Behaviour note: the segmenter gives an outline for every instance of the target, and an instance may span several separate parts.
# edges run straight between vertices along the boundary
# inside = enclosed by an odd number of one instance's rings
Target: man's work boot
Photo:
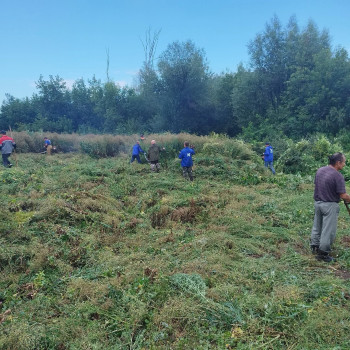
[[[325,252],[321,250],[318,250],[318,255],[316,257],[317,260],[327,262],[335,262],[336,260],[336,259],[330,256],[329,253]]]
[[[313,255],[315,255],[319,253],[319,246],[313,245],[311,245],[311,251]]]

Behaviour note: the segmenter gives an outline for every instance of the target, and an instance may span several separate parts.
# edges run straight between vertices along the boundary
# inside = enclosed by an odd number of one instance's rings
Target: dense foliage
[[[276,167],[278,174],[274,176],[264,168],[257,152],[259,146],[215,134],[209,137],[186,135],[152,135],[166,148],[160,173],[151,173],[148,164],[129,164],[130,149],[135,137],[58,135],[52,134],[57,144],[63,147],[81,147],[80,152],[60,153],[51,156],[29,153],[17,153],[17,165],[10,169],[0,168],[2,207],[0,215],[0,348],[8,350],[129,349],[199,349],[276,349],[348,349],[350,345],[350,282],[350,241],[347,211],[341,206],[337,237],[333,253],[338,256],[338,262],[330,265],[317,261],[309,252],[309,236],[313,217],[312,176],[281,173],[281,168],[298,172],[297,163],[285,163],[292,155],[307,162],[312,167],[322,164],[334,145],[323,136],[298,142],[285,140],[285,148]],[[194,182],[184,181],[176,154],[185,139],[195,143],[197,153],[194,160]],[[21,148],[34,147],[43,135],[22,133],[14,134]],[[117,157],[108,157],[102,153],[113,145],[120,145]],[[148,136],[143,147],[148,148]]]
[[[249,44],[250,67],[239,66],[235,72],[216,75],[211,72],[206,59],[204,50],[197,48],[192,41],[171,43],[155,60],[155,49],[158,32],[153,39],[149,37],[145,47],[146,59],[139,72],[139,80],[135,87],[121,87],[108,78],[106,82],[102,82],[94,77],[86,82],[82,79],[76,80],[72,88],[68,89],[63,79],[58,76],[50,76],[47,81],[41,76],[37,83],[37,92],[31,98],[19,99],[8,94],[1,107],[0,128],[19,130],[86,133],[93,132],[124,133],[159,132],[165,131],[176,132],[184,131],[204,135],[213,131],[234,136],[242,134],[246,140],[260,140],[265,137],[278,137],[283,134],[294,139],[298,139],[320,132],[333,136],[346,133],[350,127],[350,63],[348,53],[343,47],[332,48],[328,32],[319,30],[311,20],[303,30],[299,29],[296,19],[292,17],[284,29],[278,18],[274,17],[266,26]]]

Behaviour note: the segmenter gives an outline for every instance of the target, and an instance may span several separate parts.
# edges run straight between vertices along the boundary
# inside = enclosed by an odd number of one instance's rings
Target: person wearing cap
[[[0,148],[1,150],[3,163],[4,167],[12,168],[12,165],[8,159],[16,147],[16,144],[14,140],[10,137],[6,135],[6,131],[2,130],[1,132],[0,130]]]
[[[166,149],[164,148],[162,148],[157,145],[155,140],[152,140],[151,142],[151,146],[148,151],[147,156],[148,159],[150,163],[151,171],[154,171],[159,172],[160,166],[159,162],[160,152]]]
[[[136,159],[138,163],[142,163],[141,162],[139,154],[141,153],[145,153],[142,149],[138,140],[134,146],[133,145],[132,153],[132,157],[130,163],[134,163],[132,162]]]
[[[273,149],[269,142],[266,142],[265,145],[265,150],[263,154],[264,160],[264,165],[272,171],[273,175],[275,175],[275,170],[273,166]]]

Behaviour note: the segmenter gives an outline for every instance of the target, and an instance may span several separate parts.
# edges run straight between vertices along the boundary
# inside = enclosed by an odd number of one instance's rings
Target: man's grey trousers
[[[331,251],[331,247],[335,239],[336,233],[338,215],[340,210],[339,203],[335,202],[331,202],[315,201],[314,205],[315,209],[315,213],[313,226],[311,234],[311,245],[315,246],[319,246],[319,249],[323,251],[328,253]]]

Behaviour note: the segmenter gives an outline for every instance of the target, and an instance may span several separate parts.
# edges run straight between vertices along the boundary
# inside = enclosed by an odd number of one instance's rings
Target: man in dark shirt
[[[329,254],[336,235],[337,222],[339,211],[339,203],[342,198],[345,202],[350,202],[350,196],[346,193],[344,176],[339,172],[345,165],[346,160],[344,154],[340,153],[336,153],[329,157],[329,165],[324,167],[319,168],[316,174],[314,184],[315,182],[314,198],[315,214],[313,226],[311,234],[311,248],[313,253],[317,254],[317,259],[327,262],[330,262],[334,260]]]
[[[166,149],[164,147],[162,148],[157,145],[155,140],[152,140],[151,142],[151,146],[148,151],[147,156],[148,159],[150,163],[151,171],[155,172],[153,171],[159,172],[160,166],[159,162],[160,152]]]

